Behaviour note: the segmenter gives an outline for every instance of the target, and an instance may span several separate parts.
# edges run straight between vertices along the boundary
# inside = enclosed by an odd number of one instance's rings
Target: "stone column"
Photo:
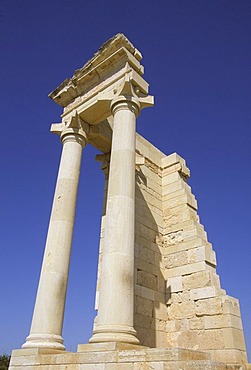
[[[136,336],[136,332],[133,327],[134,321],[134,248],[135,226],[135,146],[136,118],[140,109],[140,105],[137,99],[132,97],[119,96],[111,105],[112,111],[114,118],[113,133],[110,166],[108,191],[105,226],[104,242],[100,284],[100,290],[97,322],[90,343],[111,341],[138,344],[139,342]]]
[[[67,129],[62,132],[61,139],[63,146],[61,159],[52,209],[42,267],[33,316],[30,333],[25,342],[22,348],[38,348],[38,347],[64,350],[62,334],[62,329],[67,287],[71,248],[75,214],[77,193],[79,178],[82,153],[82,149],[86,144],[87,140],[84,131],[75,129]]]

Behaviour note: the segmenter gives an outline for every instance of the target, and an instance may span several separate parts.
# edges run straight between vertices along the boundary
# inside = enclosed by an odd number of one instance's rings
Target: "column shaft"
[[[82,148],[85,143],[85,137],[72,133],[62,136],[63,148],[52,209],[43,261],[30,333],[23,348],[37,347],[61,349],[64,350],[62,334],[62,329],[67,287],[71,248],[74,223],[78,185],[82,152]]]
[[[100,289],[97,325],[90,342],[94,342],[117,341],[131,343],[139,343],[133,326],[134,314],[134,245],[135,223],[135,137],[136,115],[137,106],[132,103],[125,100],[114,105],[113,109],[114,117],[113,134],[109,178],[107,204],[105,225],[103,254],[101,270]]]

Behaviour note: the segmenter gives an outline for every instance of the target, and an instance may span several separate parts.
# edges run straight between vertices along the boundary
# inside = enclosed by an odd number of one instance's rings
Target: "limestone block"
[[[164,249],[165,251],[165,255],[166,255],[182,251],[193,249],[199,247],[205,243],[205,240],[204,240],[200,238],[197,238],[192,240],[180,242],[179,244],[171,246],[171,245]]]
[[[158,331],[157,329],[156,334],[156,347],[161,348],[166,348],[167,346],[167,342],[166,333],[163,331]]]
[[[172,332],[176,332],[176,320],[168,320],[166,323],[166,329],[167,333]]]
[[[134,318],[135,326],[147,329],[152,328],[150,329],[154,329],[153,326],[154,326],[153,323],[154,320],[151,317],[139,314],[136,313]]]
[[[136,223],[137,221],[140,225],[145,227],[145,228],[154,230],[155,234],[157,232],[159,232],[159,228],[162,228],[162,220],[161,220],[159,225],[155,222],[151,214],[151,217],[147,217],[146,215],[143,217],[136,214]],[[141,227],[140,229],[140,233],[142,233]],[[144,231],[143,234],[144,236]],[[142,228],[143,230],[143,227]]]
[[[181,167],[182,173],[188,177],[190,176],[190,172],[187,166],[186,165],[186,161],[180,156],[177,153],[173,153],[163,158],[162,157],[161,164],[164,169],[174,165],[179,164]]]
[[[181,175],[182,176],[179,172],[175,172],[173,173],[168,174],[165,176],[163,176],[162,181],[162,185],[163,187],[177,181],[178,181],[182,179]]]
[[[171,303],[179,303],[186,302],[190,301],[190,292],[188,291],[184,291],[182,292],[172,293],[171,296]]]
[[[210,287],[206,287],[193,289],[190,290],[190,299],[196,301],[200,299],[211,298],[216,296],[216,291],[215,287],[209,286]]]
[[[205,243],[205,244],[201,246],[196,249],[195,260],[195,262],[204,261],[204,260],[215,266],[216,266],[216,260],[215,253],[212,249],[211,245],[209,243]]]
[[[202,330],[198,331],[198,338],[199,348],[203,350],[214,349],[224,349],[225,347],[224,339],[222,330],[218,329],[214,329],[216,330]]]
[[[152,321],[152,329],[154,330],[161,331],[165,332],[166,330],[166,320],[154,319],[156,320]]]
[[[149,363],[145,362],[136,362],[138,363],[134,363],[134,367],[132,368],[135,370],[149,370]]]
[[[157,208],[162,209],[162,204],[161,199],[162,197],[155,192],[156,193],[151,192],[149,188],[147,192],[145,189],[140,189],[140,193],[138,195],[137,188],[136,186],[136,197],[138,197],[141,199],[143,198],[147,204],[150,204],[156,207]]]
[[[145,165],[140,167],[140,173],[139,175],[142,180],[142,183],[146,185],[147,187],[148,183],[148,180],[150,180],[157,184],[157,186],[161,186],[161,178],[158,174],[158,170],[157,172],[156,167],[154,168],[149,166],[149,160],[146,160]]]
[[[161,274],[161,273],[158,267],[145,261],[140,260],[135,258],[135,265],[138,270],[140,270],[148,272],[157,276]]]
[[[168,317],[171,319],[178,319],[191,318],[195,316],[195,306],[194,302],[190,301],[187,302],[181,303],[174,303],[168,307]]]
[[[179,252],[172,254],[171,254],[166,257],[164,257],[164,267],[168,269],[188,264],[188,255],[187,251],[182,251],[184,252]]]
[[[168,234],[164,236],[164,246],[169,247],[167,246],[175,245],[183,241],[184,239],[183,235],[183,231],[181,230],[174,232]]]
[[[154,300],[155,298],[155,291],[146,287],[142,286],[136,284],[135,287],[135,294],[142,297],[150,300]]]
[[[210,276],[210,272],[208,271],[201,271],[185,276],[183,276],[182,281],[184,290],[188,290],[193,289],[200,288],[208,286],[211,282]]]
[[[163,320],[167,320],[167,316],[168,312],[166,304],[158,302],[154,302],[154,316],[156,319]]]
[[[182,278],[181,276],[177,276],[177,277],[168,278],[166,283],[167,289],[168,292],[169,288],[171,293],[178,292],[179,292],[183,290],[182,285]]]
[[[182,205],[187,204],[189,205],[196,210],[197,210],[197,202],[194,196],[186,194],[185,190],[183,189],[176,192],[171,193],[164,196],[163,197],[163,209],[172,208]]]
[[[170,183],[165,186],[162,187],[162,192],[163,196],[170,193],[175,192],[182,189],[185,189],[185,186],[183,185],[186,185],[182,179],[179,179],[178,181]]]
[[[140,250],[139,257],[140,259],[149,263],[150,263],[154,264],[155,262],[155,252],[151,250],[150,249],[145,247],[141,247]]]
[[[151,250],[152,248],[152,242],[148,240],[148,239],[144,237],[140,234],[140,236],[136,234],[135,239],[136,239],[136,243],[139,244],[140,247],[145,247]],[[141,227],[141,224],[138,225]]]
[[[242,330],[242,323],[240,317],[235,316],[230,314],[222,314],[224,315],[209,316],[205,316],[204,319],[205,323],[205,327],[206,329],[223,328],[232,327],[237,329]]]
[[[157,206],[151,205],[153,204],[148,204],[147,206],[151,213],[152,212],[153,212],[161,216],[162,218],[163,216],[162,206],[161,209],[156,207]]]
[[[182,180],[178,180],[180,181],[175,182],[163,187],[162,190],[163,201],[165,201],[168,199],[172,199],[183,194],[185,194],[193,199],[195,199],[194,196],[191,191],[191,187],[185,182]]]
[[[186,331],[190,330],[189,329],[189,319],[183,319],[179,320],[174,320],[176,321],[175,324],[175,328],[177,332]]]
[[[152,300],[147,299],[137,296],[136,295],[135,300],[136,313],[146,316],[151,317],[149,318],[153,317],[153,313],[154,303]]]
[[[171,332],[167,333],[167,347],[173,348],[178,347],[178,338],[180,334],[179,332],[173,331],[175,332]]]
[[[158,302],[165,304],[166,304],[166,294],[161,292],[154,292],[155,297],[155,301]]]
[[[79,370],[103,370],[107,369],[112,370],[112,368],[112,367],[109,368],[110,365],[114,366],[115,364],[84,364],[82,365],[77,365],[75,366],[79,366],[75,368]],[[113,368],[114,370],[115,368],[113,366]],[[57,369],[56,369],[54,370],[59,370]],[[63,368],[61,369],[63,370]],[[132,367],[131,369],[133,369]]]
[[[203,262],[199,262],[182,266],[177,267],[170,269],[166,269],[165,271],[166,279],[171,277],[187,275],[198,272],[205,271],[207,268],[206,263],[202,261]]]
[[[179,332],[176,346],[184,348],[188,348],[196,350],[198,350],[199,346],[198,337],[198,331],[182,331],[184,332]]]
[[[160,275],[162,276],[158,276],[157,279],[157,291],[165,294],[166,290],[166,282],[164,278],[164,275]]]
[[[137,331],[137,336],[140,341],[140,344],[144,346],[151,347],[155,347],[155,333],[153,330],[137,327],[135,325],[136,333]]]
[[[194,318],[193,318],[189,320],[189,329],[192,330],[204,330],[205,328],[204,318],[198,317]]]
[[[230,367],[230,365],[228,365],[227,369],[240,370],[248,370],[247,363],[246,365],[247,361],[246,353],[242,351],[239,350],[227,349],[219,350],[208,350],[208,354],[209,352],[213,361],[218,361],[229,364],[236,364],[236,367]],[[240,367],[242,363],[243,367]]]
[[[118,362],[121,363],[140,362],[144,362],[146,358],[146,349],[141,349],[137,350],[132,350],[120,351],[118,354]]]
[[[162,188],[161,184],[159,184],[156,180],[156,176],[154,179],[148,178],[147,181],[147,188],[149,188],[156,192],[157,193],[161,196],[162,194]]]
[[[193,239],[197,237],[207,240],[207,235],[204,229],[201,224],[195,223],[197,224],[193,223],[195,224],[188,229],[183,230],[183,236],[184,240],[186,240]]]
[[[124,370],[134,370],[134,364],[132,363],[108,363],[110,364],[105,364],[104,370],[119,370],[117,369]],[[86,368],[84,367],[80,369],[82,370],[86,370]],[[92,370],[92,369],[90,366],[90,370]],[[91,366],[93,365],[89,365]],[[87,369],[89,370],[89,368]]]
[[[228,349],[238,349],[244,351],[246,351],[246,348],[243,334],[242,330],[241,330],[234,328],[225,328],[223,329],[222,329],[224,337],[225,348]]]
[[[173,227],[171,226],[176,225],[187,221],[190,220],[198,221],[198,216],[196,211],[188,205],[186,204],[180,206],[169,209],[165,209],[163,213],[164,213],[163,217],[164,217],[165,226],[166,226],[168,231],[168,227]]]
[[[151,212],[152,223],[153,221],[158,227],[163,229],[165,225],[164,222],[163,216],[162,214],[160,215],[159,213],[152,210],[150,210]]]
[[[221,298],[215,298],[211,298],[200,300],[196,302],[195,303],[195,307],[196,315],[199,316],[206,316],[222,314],[223,312]]]
[[[222,297],[223,307],[223,312],[224,314],[228,314],[229,313],[239,317],[241,316],[240,312],[240,308],[238,299],[234,298],[230,296],[226,295],[227,296]]]

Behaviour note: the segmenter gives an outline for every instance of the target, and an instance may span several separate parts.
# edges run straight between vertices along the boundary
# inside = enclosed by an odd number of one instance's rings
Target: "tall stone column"
[[[112,112],[114,116],[113,133],[110,166],[108,192],[106,214],[104,241],[102,264],[101,270],[100,289],[97,323],[96,327],[90,340],[91,343],[113,341],[138,344],[139,342],[136,336],[136,332],[133,327],[134,313],[134,246],[135,224],[135,147],[136,117],[140,110],[140,103],[135,97],[120,96],[111,103]]]
[[[87,143],[86,136],[83,130],[68,128],[61,133],[61,139],[63,146],[61,159],[52,209],[42,267],[30,333],[23,348],[27,348],[38,347],[64,350],[62,334],[62,329],[67,287],[71,248],[75,214],[77,193],[79,178],[82,153],[82,149]]]

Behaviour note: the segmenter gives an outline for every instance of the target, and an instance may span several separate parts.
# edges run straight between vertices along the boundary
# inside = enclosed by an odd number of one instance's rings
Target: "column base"
[[[117,326],[112,326],[108,325],[110,326],[97,326],[95,330],[93,332],[93,336],[90,338],[89,343],[115,342],[120,342],[134,344],[138,344],[140,343],[137,337],[137,333],[136,332],[133,328],[129,327]]]
[[[52,349],[65,351],[65,347],[63,344],[63,339],[60,335],[46,334],[31,334],[26,338],[26,342],[25,342],[22,347],[23,349],[30,348],[37,348]]]

